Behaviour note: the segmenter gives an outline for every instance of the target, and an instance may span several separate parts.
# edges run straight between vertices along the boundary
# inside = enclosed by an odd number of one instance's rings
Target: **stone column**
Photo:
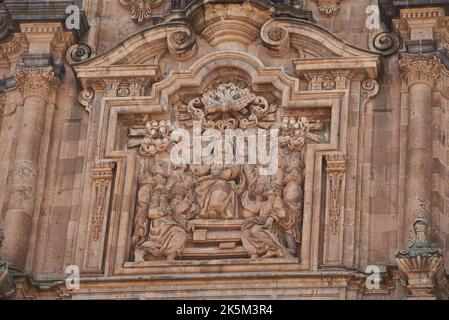
[[[401,70],[408,86],[409,96],[408,137],[406,168],[405,203],[405,212],[403,242],[406,247],[413,239],[413,231],[410,227],[417,216],[429,217],[431,208],[432,178],[432,89],[440,75],[440,67],[439,58],[434,54],[405,54],[400,61]]]
[[[16,80],[24,100],[22,121],[15,152],[13,168],[10,181],[11,189],[4,223],[7,235],[5,243],[8,263],[22,270],[25,265],[28,243],[32,225],[33,210],[36,192],[41,144],[41,140],[44,129],[47,102],[55,88],[55,78],[51,66],[43,68],[18,68],[16,75]]]

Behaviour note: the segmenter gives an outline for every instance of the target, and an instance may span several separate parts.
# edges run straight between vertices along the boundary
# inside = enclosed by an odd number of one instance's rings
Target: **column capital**
[[[399,61],[401,72],[404,78],[407,82],[408,86],[411,86],[416,84],[423,83],[433,87],[439,79],[441,75],[441,67],[440,60],[437,54],[404,54]]]
[[[53,70],[53,68],[49,67],[41,68],[35,67],[27,68],[23,67],[19,67],[15,74],[15,78],[17,82],[18,87],[24,97],[36,96],[41,98],[47,101],[50,94],[56,87],[56,79]]]

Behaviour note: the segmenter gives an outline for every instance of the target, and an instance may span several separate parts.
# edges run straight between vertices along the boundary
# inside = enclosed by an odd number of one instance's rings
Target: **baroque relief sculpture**
[[[132,19],[136,20],[140,23],[147,19],[151,18],[152,12],[152,6],[157,6],[163,1],[159,0],[120,0],[120,3],[127,6],[130,6],[130,11]]]
[[[341,9],[341,5],[339,4],[344,0],[313,0],[318,4],[320,13],[324,15],[329,15],[333,14],[337,12]]]
[[[208,89],[202,96],[191,99],[187,104],[177,103],[178,120],[184,130],[192,130],[195,122],[199,123],[201,133],[206,134],[213,129],[223,133],[230,128],[243,130],[276,128],[279,132],[279,144],[278,161],[271,174],[262,174],[264,169],[268,169],[266,164],[241,164],[230,161],[219,163],[210,162],[210,157],[197,164],[173,164],[168,158],[171,148],[178,142],[171,137],[173,126],[169,120],[147,120],[145,127],[130,128],[128,147],[140,147],[140,156],[151,164],[149,169],[140,174],[132,242],[135,262],[184,259],[187,251],[203,259],[208,259],[207,254],[201,255],[201,250],[209,249],[218,252],[224,248],[230,251],[228,257],[233,258],[241,247],[247,258],[285,258],[297,256],[302,218],[304,154],[306,139],[323,142],[320,137],[309,132],[310,124],[306,118],[284,117],[282,121],[276,122],[280,109],[265,98],[255,94],[248,88],[241,87],[230,81]],[[231,220],[240,225],[240,236],[233,240],[227,227]],[[230,147],[233,159],[239,150],[231,143]],[[208,232],[215,233],[213,241],[208,239]],[[223,232],[217,233],[216,228],[222,228]],[[253,130],[257,135],[264,131]],[[194,227],[202,226],[203,230]]]

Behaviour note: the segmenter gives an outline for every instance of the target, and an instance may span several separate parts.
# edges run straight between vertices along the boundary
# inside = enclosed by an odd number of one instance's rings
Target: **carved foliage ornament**
[[[247,88],[240,88],[231,82],[219,85],[216,89],[209,90],[200,97],[193,99],[187,104],[182,104],[178,105],[179,119],[186,127],[192,127],[193,121],[200,121],[204,129],[213,128],[223,131],[227,129],[235,129],[239,128],[243,130],[250,129],[254,129],[258,127],[266,129],[270,128],[273,123],[276,119],[276,105],[269,105],[265,98],[254,94]]]
[[[153,157],[158,154],[169,151],[172,144],[172,141],[170,137],[172,130],[171,122],[168,120],[163,120],[159,121],[150,121],[146,123],[145,128],[129,128],[129,137],[139,137],[144,136],[143,140],[137,139],[136,140],[132,139],[128,141],[128,147],[131,148],[140,145],[140,154],[145,157]]]
[[[440,60],[438,56],[433,54],[426,55],[422,54],[406,54],[399,60],[400,67],[403,74],[404,78],[409,86],[418,83],[425,83],[433,87],[436,83],[441,75],[441,67]]]
[[[340,5],[343,0],[313,0],[314,2],[318,4],[320,13],[324,15],[329,15],[333,14],[337,12],[341,9],[341,5]]]
[[[330,189],[329,204],[329,220],[330,230],[332,234],[337,234],[338,230],[338,226],[340,214],[340,203],[339,205],[340,192],[342,184],[346,170],[346,160],[344,156],[339,154],[326,156],[326,164],[327,162],[326,170],[328,177]]]
[[[19,68],[16,73],[15,78],[18,84],[19,88],[22,93],[24,97],[33,96],[37,96],[47,100],[50,93],[55,89],[56,85],[56,81],[53,70],[49,68]]]
[[[112,171],[116,163],[108,160],[99,160],[101,161],[96,161],[92,171],[91,177],[95,187],[96,203],[96,207],[95,212],[92,219],[93,229],[93,240],[98,241],[100,237],[104,219],[104,209],[106,195],[111,183],[112,177]]]
[[[120,0],[120,3],[126,6],[129,6],[130,8],[131,13],[131,17],[135,20],[140,23],[151,18],[152,14],[152,10],[153,6],[155,6],[159,5],[162,1],[163,0]]]

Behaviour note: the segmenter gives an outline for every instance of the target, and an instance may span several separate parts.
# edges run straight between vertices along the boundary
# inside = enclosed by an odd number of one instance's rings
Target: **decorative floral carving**
[[[177,31],[172,33],[173,41],[175,44],[180,45],[184,44],[187,40],[188,42],[189,34],[185,31]]]
[[[339,204],[340,192],[342,184],[346,170],[346,160],[344,156],[340,154],[335,154],[331,155],[326,155],[326,164],[327,162],[326,170],[329,182],[330,193],[329,194],[329,221],[330,229],[332,234],[337,234],[338,230],[338,226],[340,214],[340,206]]]
[[[346,81],[350,72],[342,71],[335,71],[333,72],[309,72],[305,74],[306,77],[309,81],[311,90],[315,91],[316,90],[335,90],[333,89],[344,90],[346,87]]]
[[[399,60],[400,67],[403,74],[404,78],[409,86],[418,83],[425,83],[433,87],[441,76],[441,66],[439,58],[433,54],[426,55],[422,54],[406,54]]]
[[[283,120],[280,130],[281,130],[281,136],[279,140],[280,146],[287,149],[291,152],[301,153],[303,150],[305,145],[305,141],[309,132],[310,125],[307,119],[303,117],[297,120],[293,117],[285,117]]]
[[[33,96],[37,96],[43,99],[47,100],[51,92],[55,89],[56,85],[56,80],[54,74],[52,70],[48,68],[19,68],[15,76],[18,86],[24,97]]]
[[[130,95],[130,91],[129,86],[123,85],[122,85],[118,87],[117,92],[117,96],[120,97],[128,97]]]
[[[182,104],[178,106],[179,118],[182,123],[187,127],[191,127],[193,121],[201,121],[203,128],[215,128],[221,131],[228,129],[234,129],[269,128],[276,119],[276,105],[269,105],[265,98],[254,94],[247,88],[240,88],[231,82],[219,85],[216,89],[212,89],[206,92],[200,97],[193,99],[186,105]]]
[[[131,12],[131,17],[135,20],[140,23],[144,21],[145,20],[150,19],[152,15],[152,4],[162,2],[159,0],[120,0],[120,3],[127,6],[130,6]]]
[[[340,5],[343,0],[313,0],[318,4],[320,13],[324,15],[329,15],[333,14],[337,12],[341,9],[341,5]]]
[[[129,85],[129,95],[132,96],[143,96],[144,94],[146,82],[145,79],[138,78],[128,79]]]
[[[103,225],[104,217],[104,212],[103,208],[105,204],[105,199],[112,180],[112,171],[115,165],[114,161],[106,160],[99,160],[101,161],[96,161],[93,167],[91,176],[94,184],[95,189],[96,201],[96,209],[94,214],[92,218],[93,231],[93,240],[98,241],[100,237]]]
[[[159,121],[150,121],[146,123],[145,128],[129,128],[129,137],[135,137],[144,136],[143,140],[139,141],[130,140],[127,146],[131,148],[136,146],[136,144],[140,144],[140,152],[142,156],[147,157],[153,157],[158,154],[168,151],[172,143],[170,137],[172,130],[171,122],[168,120],[163,120]]]
[[[286,30],[282,28],[275,26],[276,27],[272,27],[268,32],[268,36],[270,40],[275,41],[280,41],[286,34]]]
[[[169,52],[178,60],[184,60],[188,59],[194,55],[196,51],[196,38],[194,32],[191,30],[188,29],[184,30],[178,30],[171,33],[167,38],[167,44]]]

